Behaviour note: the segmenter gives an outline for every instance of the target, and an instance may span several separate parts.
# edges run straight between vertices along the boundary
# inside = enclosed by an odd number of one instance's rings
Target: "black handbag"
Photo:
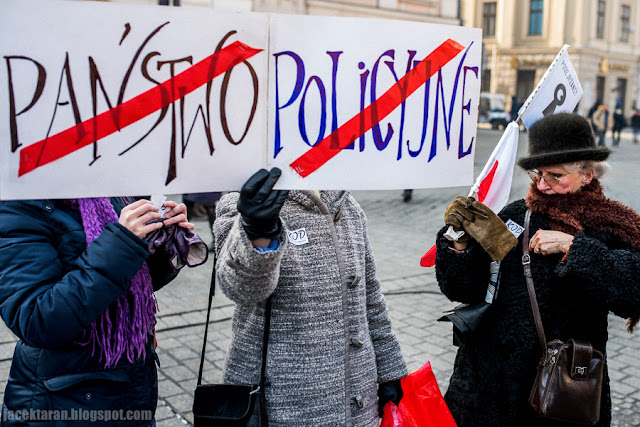
[[[219,384],[202,384],[202,378],[211,308],[215,289],[216,260],[214,254],[213,267],[203,345],[197,385],[194,395],[193,409],[194,419],[194,426],[199,427],[217,426],[224,427],[238,427],[242,426],[253,427],[267,427],[268,423],[264,393],[265,373],[271,313],[271,296],[267,299],[265,307],[265,319],[263,343],[261,375],[259,384],[249,385]]]
[[[493,261],[490,266],[490,278],[486,295],[484,301],[473,304],[463,304],[459,305],[445,313],[445,315],[439,318],[438,321],[450,321],[453,325],[453,344],[459,346],[479,329],[481,325],[490,315],[492,305],[496,298],[499,286],[500,261]]]
[[[529,397],[529,404],[536,413],[542,416],[562,421],[592,425],[599,421],[604,363],[604,355],[599,351],[594,349],[589,342],[570,338],[566,343],[556,339],[547,343],[536,297],[531,271],[529,249],[529,231],[530,213],[528,209],[525,215],[525,227],[522,245],[523,253],[522,261],[537,332],[543,352],[538,368],[538,372]]]

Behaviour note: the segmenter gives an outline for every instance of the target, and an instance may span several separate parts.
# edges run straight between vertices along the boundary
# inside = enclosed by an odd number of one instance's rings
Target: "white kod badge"
[[[510,232],[511,232],[517,239],[524,230],[524,227],[521,226],[512,220],[510,218],[506,223],[506,225]]]
[[[302,245],[308,243],[308,236],[305,228],[302,228],[297,230],[287,231],[288,237],[290,242],[295,245]]]

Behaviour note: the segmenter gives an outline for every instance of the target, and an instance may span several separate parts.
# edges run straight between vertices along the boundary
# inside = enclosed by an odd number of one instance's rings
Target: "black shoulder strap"
[[[204,336],[201,354],[201,358],[197,383],[197,385],[201,385],[202,379],[206,348],[212,303],[215,292],[216,260],[215,251],[212,256],[213,264],[206,319]],[[267,358],[267,347],[269,339],[270,320],[272,303],[271,302],[272,299],[270,295],[265,304],[265,319],[263,339],[262,362],[260,382],[261,389],[264,384]]]
[[[201,385],[206,348],[211,309],[212,305],[213,297],[215,293],[215,286],[216,264],[216,258],[215,251],[212,255],[213,266],[210,286],[207,313],[205,327],[204,337],[201,354],[201,360],[199,368],[199,372],[198,376],[197,385]]]
[[[522,262],[530,300],[537,332],[544,354],[546,354],[547,348],[546,339],[541,319],[539,308],[537,301],[530,265],[529,240],[529,228],[531,211],[528,209],[525,215],[525,228],[522,243],[522,252],[523,250]]]

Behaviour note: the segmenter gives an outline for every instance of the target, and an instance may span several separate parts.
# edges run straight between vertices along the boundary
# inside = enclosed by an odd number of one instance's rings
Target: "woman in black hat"
[[[447,209],[445,223],[465,230],[470,236],[454,242],[444,237],[447,226],[439,232],[437,241],[436,274],[441,291],[452,300],[468,303],[484,301],[489,279],[490,253],[495,260],[496,242],[508,242],[502,238],[507,221],[519,241],[503,245],[499,289],[491,314],[474,335],[466,337],[460,346],[445,399],[459,426],[548,426],[575,425],[540,417],[530,408],[528,401],[542,353],[536,329],[522,264],[522,230],[526,210],[531,210],[530,233],[530,264],[546,339],[579,339],[590,342],[594,348],[606,354],[608,311],[627,319],[629,331],[633,330],[640,316],[640,216],[633,210],[604,196],[599,179],[607,167],[603,162],[611,152],[607,148],[597,147],[590,124],[579,115],[562,113],[545,117],[532,125],[529,134],[529,156],[519,160],[518,164],[529,173],[532,183],[526,198],[509,204],[491,221],[493,213],[480,203],[466,198],[457,198]],[[609,379],[605,364],[598,426],[609,426],[611,422],[611,405]]]

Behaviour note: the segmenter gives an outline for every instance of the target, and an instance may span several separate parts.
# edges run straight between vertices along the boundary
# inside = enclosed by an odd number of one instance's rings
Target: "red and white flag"
[[[470,191],[469,196],[470,197],[475,195],[476,200],[481,202],[497,213],[505,206],[509,198],[513,174],[516,158],[519,134],[519,125],[515,122],[511,122],[506,128],[502,136],[475,182]],[[430,267],[435,265],[436,246],[434,245],[421,259],[420,264],[424,267]]]

